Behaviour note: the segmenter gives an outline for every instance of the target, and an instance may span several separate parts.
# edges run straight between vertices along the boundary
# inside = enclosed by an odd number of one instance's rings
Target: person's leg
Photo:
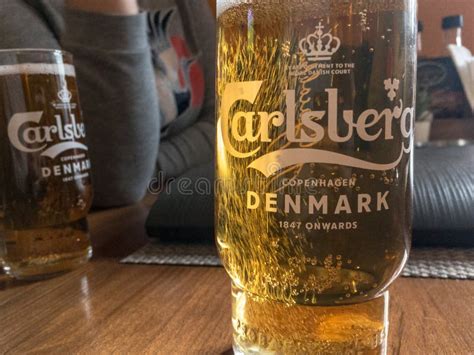
[[[204,164],[190,170],[178,178],[170,180],[165,186],[161,186],[162,190],[157,201],[150,212],[146,225],[148,236],[160,238],[160,240],[181,241],[213,240],[214,236],[213,232],[214,224],[214,190],[216,185],[214,175],[214,163]]]

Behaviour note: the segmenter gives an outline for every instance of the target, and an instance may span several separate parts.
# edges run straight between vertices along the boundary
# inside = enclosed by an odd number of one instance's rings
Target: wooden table
[[[91,229],[97,256],[92,262],[78,270],[54,279],[33,283],[26,283],[3,279],[0,283],[0,352],[15,354],[35,353],[46,354],[150,353],[159,354],[227,354],[231,348],[230,298],[230,282],[222,268],[121,265],[117,260],[146,242],[143,224],[152,199],[148,198],[143,202],[131,207],[107,211],[95,211],[90,218]],[[474,354],[473,311],[474,282],[445,280],[400,278],[391,288],[389,354]]]

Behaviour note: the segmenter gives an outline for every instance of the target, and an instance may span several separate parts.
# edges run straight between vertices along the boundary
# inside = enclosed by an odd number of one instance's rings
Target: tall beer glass
[[[217,115],[217,176],[219,180],[216,202],[216,223],[217,243],[223,263],[233,282],[233,307],[234,347],[238,353],[378,353],[382,351],[380,334],[365,342],[362,334],[377,334],[383,324],[380,317],[370,318],[369,308],[381,302],[380,298],[403,268],[410,249],[412,180],[411,171],[416,59],[416,0],[223,0],[218,2]],[[345,328],[352,330],[343,334],[335,330]]]
[[[92,190],[87,146],[85,140],[85,129],[79,104],[75,73],[70,54],[56,50],[2,50],[0,54],[0,130],[1,140],[0,163],[0,192],[3,217],[0,221],[0,260],[5,271],[16,278],[25,279],[41,278],[67,270],[85,262],[90,258],[92,252],[90,244],[86,217],[92,201]]]

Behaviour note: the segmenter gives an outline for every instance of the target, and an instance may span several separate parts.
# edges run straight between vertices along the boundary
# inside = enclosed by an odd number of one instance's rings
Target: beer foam
[[[218,18],[224,11],[233,6],[237,5],[241,2],[234,0],[218,0],[216,6],[216,13]]]
[[[296,9],[300,10],[298,16],[301,16],[301,12],[304,14],[319,13],[319,16],[325,16],[329,15],[328,10],[330,8],[332,12],[340,14],[347,15],[350,7],[354,13],[365,12],[390,11],[404,11],[407,9],[406,0],[366,0],[362,1],[336,0],[322,0],[318,1],[300,0],[292,0],[291,3],[286,0],[259,0],[258,2],[254,0],[217,0],[216,7],[216,15],[218,19],[224,12],[233,7],[244,5],[251,5],[254,10],[258,9],[266,15],[270,16],[273,10],[279,9],[285,12]],[[331,5],[329,8],[329,2]]]
[[[51,75],[70,76],[75,77],[76,75],[74,66],[70,64],[62,64],[40,63],[21,63],[23,64],[0,65],[0,76],[20,74],[24,74],[31,75],[36,74]]]

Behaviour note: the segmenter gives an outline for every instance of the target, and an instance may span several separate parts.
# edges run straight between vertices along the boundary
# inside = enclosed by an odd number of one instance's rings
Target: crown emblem
[[[64,103],[69,103],[72,97],[72,93],[64,86],[57,94],[59,99]]]
[[[329,30],[326,34],[324,31],[324,27],[320,22],[316,27],[316,31],[300,41],[299,44],[299,48],[307,58],[310,62],[319,61],[323,61],[330,60],[333,54],[337,52],[340,47],[341,43],[340,39],[330,34]]]

